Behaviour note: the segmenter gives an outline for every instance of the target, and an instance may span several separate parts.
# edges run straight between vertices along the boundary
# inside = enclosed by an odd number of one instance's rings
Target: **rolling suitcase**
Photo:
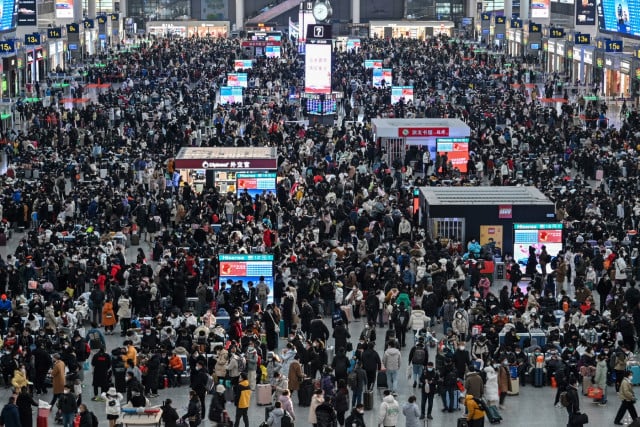
[[[281,337],[285,337],[286,335],[285,327],[285,323],[283,319],[281,319],[279,323],[279,327],[280,331],[279,336]]]
[[[387,381],[387,377],[385,372],[383,371],[379,371],[377,375],[377,387],[380,388],[385,388],[385,390],[388,386]]]
[[[632,379],[631,381],[632,385],[639,385],[640,383],[640,365],[628,365],[627,369],[632,372]]]
[[[457,427],[468,427],[468,422],[466,418],[459,418],[457,421]]]
[[[518,395],[519,393],[519,379],[517,378],[511,378],[510,381],[509,392],[508,390],[507,395],[513,396],[514,395]]]
[[[228,387],[227,389],[226,387],[224,394],[225,400],[229,402],[233,402],[234,400],[234,391],[233,387]]]
[[[272,405],[272,386],[269,384],[256,384],[257,398],[257,403],[259,406],[268,405]]]
[[[488,417],[490,423],[493,424],[497,424],[501,422],[502,418],[496,406],[488,406],[486,411],[487,419]]]
[[[544,385],[544,373],[542,368],[534,368],[533,374],[534,384],[532,384],[536,387],[543,387]]]
[[[130,242],[131,246],[138,246],[140,241],[140,235],[136,233],[130,235]]]
[[[367,410],[372,410],[373,408],[373,392],[369,390],[368,390],[364,392],[364,409]]]

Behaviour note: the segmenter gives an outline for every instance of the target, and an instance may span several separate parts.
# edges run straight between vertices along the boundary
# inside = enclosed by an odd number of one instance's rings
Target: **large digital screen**
[[[402,97],[404,103],[413,102],[414,98],[413,86],[392,86],[391,93],[391,104],[397,104]]]
[[[373,70],[372,83],[374,87],[382,87],[384,81],[384,86],[388,86],[392,84],[392,70],[387,68],[374,68]]]
[[[241,281],[244,288],[248,291],[248,281],[252,281],[256,287],[262,275],[264,279],[270,290],[268,297],[268,303],[272,303],[274,294],[273,265],[274,257],[270,254],[219,254],[218,258],[219,262],[219,279],[220,283],[225,283],[230,279],[234,281]]]
[[[55,0],[56,18],[74,18],[74,0]]]
[[[313,44],[309,43],[306,47],[305,70],[305,93],[327,94],[331,93],[331,64],[332,44]]]
[[[239,86],[222,86],[220,89],[220,103],[223,104],[234,104],[232,103],[243,104],[243,88]]]
[[[549,18],[550,14],[550,0],[532,0],[531,5],[531,18]]]
[[[603,31],[613,32],[640,37],[640,2],[636,0],[599,0],[597,7],[597,11],[599,19],[599,28]]]
[[[248,85],[248,81],[247,74],[245,73],[228,73],[227,78],[227,86],[238,86],[246,88]]]
[[[0,12],[0,32],[4,32],[14,30],[16,26],[17,12],[17,4],[15,0],[2,0],[0,3],[2,5],[2,9]]]
[[[457,169],[462,173],[467,173],[467,163],[469,158],[468,147],[468,138],[436,138],[436,151],[442,156],[445,152],[447,156],[447,162],[451,162],[452,166]]]
[[[596,0],[579,0],[576,4],[576,25],[595,25],[596,21]]]
[[[346,45],[347,52],[348,51],[359,50],[361,46],[361,40],[358,38],[354,39],[348,39]]]
[[[264,51],[267,58],[280,58],[281,54],[281,46],[266,46]]]
[[[524,272],[528,261],[530,246],[534,248],[537,256],[539,256],[542,246],[545,246],[547,252],[551,257],[555,257],[562,249],[562,229],[563,227],[561,223],[514,223],[514,246],[513,250],[514,258],[518,263]]]
[[[235,71],[237,71],[241,69],[251,69],[253,66],[253,61],[249,59],[245,59],[243,60],[235,60],[234,63],[234,67]]]
[[[255,173],[251,172],[247,173],[241,173],[239,172],[235,174],[237,183],[236,188],[239,195],[246,191],[253,199],[257,195],[272,193],[276,194],[276,185],[277,173]]]
[[[367,69],[382,68],[383,66],[383,61],[381,60],[365,60],[364,63],[364,68]]]
[[[21,0],[18,3],[17,26],[37,26],[37,11],[36,0]]]
[[[306,99],[306,105],[307,113],[315,115],[326,115],[335,114],[337,110],[337,105],[335,100],[331,99],[326,99],[323,101],[319,99]]]

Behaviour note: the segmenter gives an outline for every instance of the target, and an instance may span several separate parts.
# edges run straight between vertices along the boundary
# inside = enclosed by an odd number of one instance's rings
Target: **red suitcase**
[[[48,419],[47,417],[39,416],[37,418],[37,427],[48,427]]]

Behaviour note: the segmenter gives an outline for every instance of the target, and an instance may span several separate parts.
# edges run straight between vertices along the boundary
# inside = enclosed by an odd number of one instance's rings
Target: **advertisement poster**
[[[281,54],[281,46],[266,46],[265,49],[265,56],[268,58],[280,58]]]
[[[596,25],[596,0],[578,0],[576,4],[576,25]]]
[[[319,99],[306,99],[306,105],[307,113],[315,115],[329,115],[337,113],[337,102],[333,99],[326,99],[323,101]]]
[[[243,88],[239,86],[235,87],[229,86],[222,86],[220,89],[220,103],[223,104],[235,104],[233,103],[242,104],[243,102]]]
[[[480,245],[484,245],[489,243],[489,239],[493,239],[497,248],[503,248],[503,225],[480,225],[480,232],[479,241]]]
[[[414,99],[413,86],[392,86],[391,95],[391,104],[397,104],[401,98],[404,99],[404,103],[406,104],[413,101]]]
[[[10,31],[15,29],[16,25],[17,12],[18,4],[13,0],[1,0],[0,5],[3,7],[0,11],[0,32]]]
[[[467,163],[469,158],[468,147],[468,142],[445,142],[437,141],[436,150],[442,157],[445,153],[447,156],[447,162],[451,162],[452,166],[458,169],[462,173],[467,173]]]
[[[549,18],[550,14],[550,0],[532,0],[531,5],[531,15],[530,13],[531,18]]]
[[[242,87],[247,88],[248,84],[248,80],[247,75],[246,73],[228,73],[227,80],[227,86],[238,86]]]
[[[332,44],[315,44],[309,43],[306,47],[305,72],[305,93],[327,94],[331,94],[331,64]]]
[[[597,12],[599,16],[599,30],[635,36],[640,36],[640,3],[636,0],[598,0]]]
[[[203,20],[216,21],[228,20],[228,0],[206,0],[201,2],[201,16]]]
[[[383,66],[383,61],[381,60],[365,60],[364,63],[364,67],[365,69],[369,69],[382,68]]]
[[[346,47],[347,51],[351,51],[355,50],[356,52],[360,49],[361,45],[361,41],[358,37],[357,39],[348,39],[346,45]]]
[[[540,254],[542,245],[546,247],[547,252],[551,257],[555,257],[562,249],[562,223],[537,223],[528,224],[516,223],[514,226],[514,246],[513,251],[515,260],[520,264],[520,266],[525,268],[528,260],[530,246],[535,249],[536,255]]]
[[[269,254],[221,254],[218,256],[219,262],[219,283],[226,283],[229,279],[235,281],[241,281],[245,290],[248,291],[248,281],[252,281],[256,287],[262,276],[270,291],[268,297],[268,303],[273,303],[273,255]]]
[[[270,193],[275,194],[276,192],[276,173],[237,173],[236,176],[237,184],[236,186],[238,194],[244,193],[245,191],[253,198],[257,195],[261,195]]]
[[[37,15],[36,0],[22,0],[18,2],[17,26],[37,26]]]
[[[235,71],[237,71],[243,69],[250,69],[254,66],[252,60],[248,59],[249,60],[235,60],[234,63],[234,67]]]
[[[374,68],[372,76],[372,83],[374,87],[380,87],[387,86],[391,85],[392,81],[392,70],[387,68],[381,69],[383,68]]]
[[[56,18],[74,18],[74,13],[73,9],[74,7],[74,0],[55,0]]]

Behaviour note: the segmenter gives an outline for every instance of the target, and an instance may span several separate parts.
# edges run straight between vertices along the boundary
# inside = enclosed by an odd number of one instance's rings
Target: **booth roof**
[[[466,123],[459,119],[431,118],[404,119],[396,118],[382,118],[380,119],[372,119],[371,122],[375,132],[378,137],[385,137],[398,138],[398,129],[405,128],[411,129],[414,128],[449,128],[449,137],[469,137],[471,133],[471,129]]]
[[[555,204],[534,186],[494,187],[487,186],[485,187],[420,187],[422,197],[426,199],[429,205],[512,205],[553,205]]]
[[[218,160],[257,159],[277,159],[277,151],[275,147],[262,147],[182,147],[176,156],[176,160],[207,160],[214,159]]]

